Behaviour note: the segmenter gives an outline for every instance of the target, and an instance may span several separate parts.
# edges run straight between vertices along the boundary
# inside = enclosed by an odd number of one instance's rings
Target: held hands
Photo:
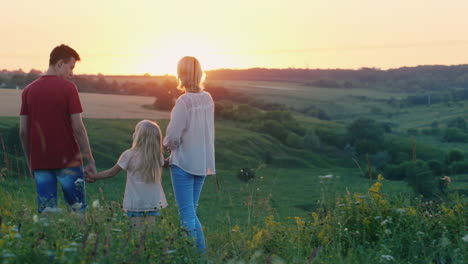
[[[85,169],[85,178],[86,182],[90,183],[94,183],[96,180],[96,176],[97,172],[96,167],[94,162],[88,162],[88,163]]]

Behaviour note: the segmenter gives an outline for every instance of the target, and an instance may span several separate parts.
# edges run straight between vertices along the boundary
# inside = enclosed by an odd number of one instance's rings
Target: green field
[[[216,121],[216,143],[217,175],[208,177],[200,199],[199,215],[204,227],[209,250],[206,256],[198,256],[178,227],[177,210],[168,171],[164,170],[163,183],[169,204],[151,233],[142,236],[129,230],[129,222],[120,209],[125,183],[124,172],[114,178],[86,185],[90,208],[86,224],[79,224],[80,220],[65,212],[54,217],[41,219],[36,213],[34,181],[21,173],[21,162],[12,165],[0,160],[0,167],[9,167],[0,182],[1,226],[0,245],[3,263],[46,263],[53,261],[60,263],[93,262],[100,263],[131,262],[154,263],[359,263],[366,261],[372,263],[386,262],[391,263],[465,263],[468,258],[466,236],[467,200],[459,195],[465,193],[468,186],[468,175],[454,176],[446,203],[429,204],[419,199],[405,181],[381,181],[377,196],[367,191],[376,189],[376,181],[367,179],[341,150],[323,147],[319,152],[290,149],[273,138],[250,130],[245,126],[231,121]],[[114,164],[121,152],[130,146],[133,129],[138,120],[101,120],[87,119],[85,122],[99,170],[107,169]],[[326,127],[342,131],[342,125],[298,115],[305,127]],[[257,176],[247,183],[238,180],[237,175],[242,168],[252,168]],[[13,128],[18,118],[1,117],[0,129]],[[287,160],[283,165],[263,163],[262,154],[266,151],[273,154],[273,161]],[[67,209],[61,196],[59,208]],[[100,207],[91,207],[92,201],[99,201]],[[164,131],[168,121],[159,121]],[[16,157],[9,156],[10,160],[16,161]],[[332,174],[331,178],[319,177]]]

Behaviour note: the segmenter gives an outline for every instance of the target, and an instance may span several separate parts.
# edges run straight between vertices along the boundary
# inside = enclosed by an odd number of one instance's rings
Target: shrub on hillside
[[[464,159],[464,155],[462,151],[455,149],[451,150],[450,150],[445,157],[445,162],[447,166],[451,165],[454,162],[459,161],[463,161]]]
[[[383,127],[374,120],[369,118],[359,118],[351,123],[347,128],[347,134],[349,139],[352,144],[354,144],[358,141],[365,140],[378,140],[382,139],[384,131]]]
[[[303,146],[303,138],[299,136],[293,132],[289,132],[285,142],[286,144],[287,145],[294,148],[302,148]]]
[[[304,148],[308,150],[312,151],[316,150],[320,148],[320,139],[316,134],[314,130],[308,130],[305,135],[304,138],[303,143],[304,141]]]
[[[431,170],[432,172],[435,176],[439,176],[443,175],[444,168],[442,163],[436,160],[431,160],[427,162],[427,164]]]
[[[468,142],[468,135],[462,130],[458,128],[447,128],[445,131],[443,138],[444,141],[449,142]]]
[[[399,164],[395,165],[388,165],[385,167],[384,172],[383,174],[386,179],[391,180],[402,180],[406,177],[405,172],[405,165],[403,164]]]
[[[282,124],[277,121],[273,120],[267,120],[261,124],[260,129],[261,131],[274,137],[278,139],[283,142],[285,141],[288,135],[288,131],[286,130]]]
[[[240,104],[240,106],[239,104],[234,112],[234,119],[238,121],[247,122],[255,120],[261,117],[261,113],[259,109],[246,104]]]
[[[215,118],[219,119],[232,120],[234,119],[234,106],[232,102],[231,101],[221,100],[223,101],[219,101],[215,102]]]
[[[319,138],[321,142],[327,144],[327,145],[331,145],[341,149],[344,148],[346,142],[345,139],[344,135],[340,134],[340,133],[333,129],[325,128],[317,128],[315,132],[316,134]]]
[[[377,168],[379,170],[381,170],[389,164],[391,164],[392,160],[392,158],[390,154],[386,151],[380,151],[371,156],[371,164]]]
[[[405,165],[405,171],[406,179],[408,183],[413,189],[417,193],[422,195],[427,198],[433,197],[436,193],[438,189],[438,184],[437,177],[435,177],[426,162],[419,160],[415,162],[410,162]]]
[[[453,174],[457,174],[468,173],[468,161],[454,161],[456,162],[452,162],[449,167],[449,171]]]
[[[461,130],[462,131],[466,131],[467,129],[467,125],[465,119],[461,117],[457,117],[457,118],[452,119],[447,122],[447,127],[452,128],[457,128]]]

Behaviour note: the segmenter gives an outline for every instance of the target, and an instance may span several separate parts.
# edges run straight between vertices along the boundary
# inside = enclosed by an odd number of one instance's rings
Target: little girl
[[[123,152],[120,157],[116,165],[110,169],[96,174],[88,176],[90,181],[113,177],[123,170],[127,170],[127,177],[123,204],[123,208],[127,213],[131,220],[132,226],[141,231],[144,223],[154,224],[156,216],[159,216],[159,209],[167,207],[166,197],[161,184],[161,175],[164,162],[162,142],[162,134],[160,128],[156,122],[146,120],[142,120],[136,126],[133,135],[133,141],[132,148]]]

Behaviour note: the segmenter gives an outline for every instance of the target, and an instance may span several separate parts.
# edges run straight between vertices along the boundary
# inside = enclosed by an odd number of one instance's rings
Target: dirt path
[[[154,97],[136,96],[116,95],[85,93],[80,93],[81,102],[84,110],[83,115],[84,118],[104,119],[149,119],[153,120],[162,119],[169,119],[171,113],[160,111],[154,111],[142,108],[143,105],[151,105],[154,101]],[[22,90],[6,89],[0,89],[0,116],[18,116],[20,110]]]

